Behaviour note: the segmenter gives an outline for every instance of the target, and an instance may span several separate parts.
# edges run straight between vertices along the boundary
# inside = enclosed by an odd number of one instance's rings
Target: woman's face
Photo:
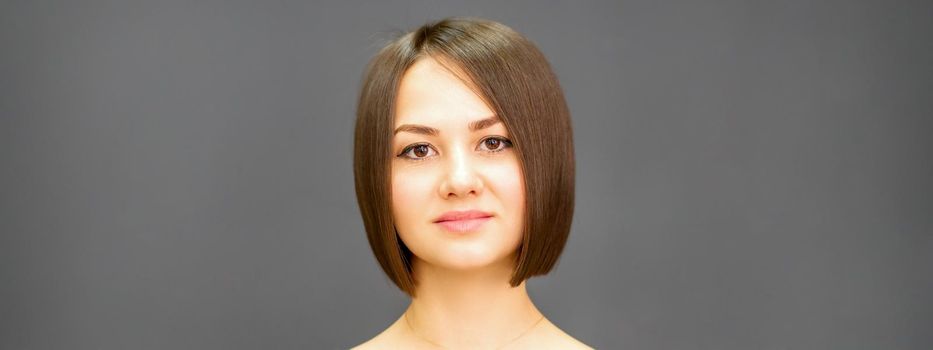
[[[509,258],[521,244],[525,193],[520,165],[504,124],[494,119],[495,115],[477,95],[455,76],[431,58],[423,58],[411,66],[402,78],[396,106],[392,147],[391,177],[393,217],[400,238],[418,259],[429,264],[456,269],[468,269],[480,267]],[[457,212],[475,211],[473,216],[489,217],[457,220]]]

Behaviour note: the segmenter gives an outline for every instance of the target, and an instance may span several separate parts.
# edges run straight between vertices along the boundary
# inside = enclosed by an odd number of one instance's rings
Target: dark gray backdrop
[[[566,332],[599,349],[928,349],[933,346],[933,195],[931,124],[933,89],[933,7],[930,2],[886,1],[643,1],[609,2],[476,2],[469,5],[441,2],[137,2],[5,1],[0,7],[0,349],[343,349],[373,337],[401,314],[408,301],[382,274],[368,248],[353,193],[351,162],[353,112],[363,66],[390,33],[449,15],[474,15],[501,21],[534,40],[549,58],[562,81],[574,119],[578,166],[577,210],[571,237],[558,267],[550,276],[529,280],[529,290],[539,307]]]

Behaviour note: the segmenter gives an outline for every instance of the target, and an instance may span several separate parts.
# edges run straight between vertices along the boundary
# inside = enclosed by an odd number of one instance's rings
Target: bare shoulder
[[[380,333],[371,339],[350,349],[351,350],[372,350],[395,349],[399,348],[399,340],[397,335],[399,322],[397,320],[396,322]]]
[[[353,347],[349,350],[377,350],[384,349],[388,346],[384,342],[380,341],[377,336],[363,343]]]
[[[382,349],[386,347],[379,338],[379,335],[363,343],[350,348],[350,350],[369,350]]]
[[[573,337],[559,328],[548,319],[542,325],[533,340],[527,344],[530,348],[541,349],[554,349],[593,350],[593,348]]]
[[[384,332],[363,343],[351,348],[350,350],[378,350],[390,348],[393,343],[389,337],[385,335],[385,332]]]
[[[511,345],[510,349],[537,349],[545,350],[549,349],[560,350],[593,350],[593,348],[574,338],[546,319],[541,325],[527,337]],[[369,340],[350,349],[351,350],[373,350],[396,349],[413,349],[412,344],[407,343],[401,333],[403,326],[400,319],[376,336]]]

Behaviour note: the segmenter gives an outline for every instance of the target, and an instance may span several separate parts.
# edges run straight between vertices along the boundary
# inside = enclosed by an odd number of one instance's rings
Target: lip
[[[470,210],[466,211],[450,211],[445,213],[433,221],[446,229],[446,230],[454,232],[469,232],[474,231],[481,227],[484,223],[490,220],[493,215],[490,213],[477,210]]]
[[[490,213],[477,210],[469,210],[465,211],[449,211],[444,213],[433,221],[436,223],[447,221],[455,221],[464,220],[485,218],[494,216]]]

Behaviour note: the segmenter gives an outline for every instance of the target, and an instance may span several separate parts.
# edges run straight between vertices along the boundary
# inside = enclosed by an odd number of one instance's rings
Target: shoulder
[[[593,350],[593,348],[571,336],[559,328],[547,319],[536,332],[534,336],[529,338],[528,342],[524,344],[515,344],[522,348],[545,349],[554,349]]]
[[[384,332],[363,343],[350,348],[350,350],[373,350],[384,349],[390,346],[393,342],[389,338],[384,335]]]
[[[363,343],[350,348],[350,350],[373,350],[385,348],[385,345],[380,343],[377,339],[377,337],[367,341]]]
[[[392,349],[397,348],[399,344],[398,334],[399,322],[398,320],[386,329],[371,339],[350,349],[351,350],[369,350]]]
[[[509,349],[538,349],[545,350],[549,349],[562,350],[593,350],[593,348],[574,338],[556,326],[547,319],[544,320],[546,321],[524,340],[513,344]],[[402,325],[399,319],[385,330],[371,339],[350,349],[351,350],[371,350],[394,349],[409,348],[404,340],[400,335]]]

